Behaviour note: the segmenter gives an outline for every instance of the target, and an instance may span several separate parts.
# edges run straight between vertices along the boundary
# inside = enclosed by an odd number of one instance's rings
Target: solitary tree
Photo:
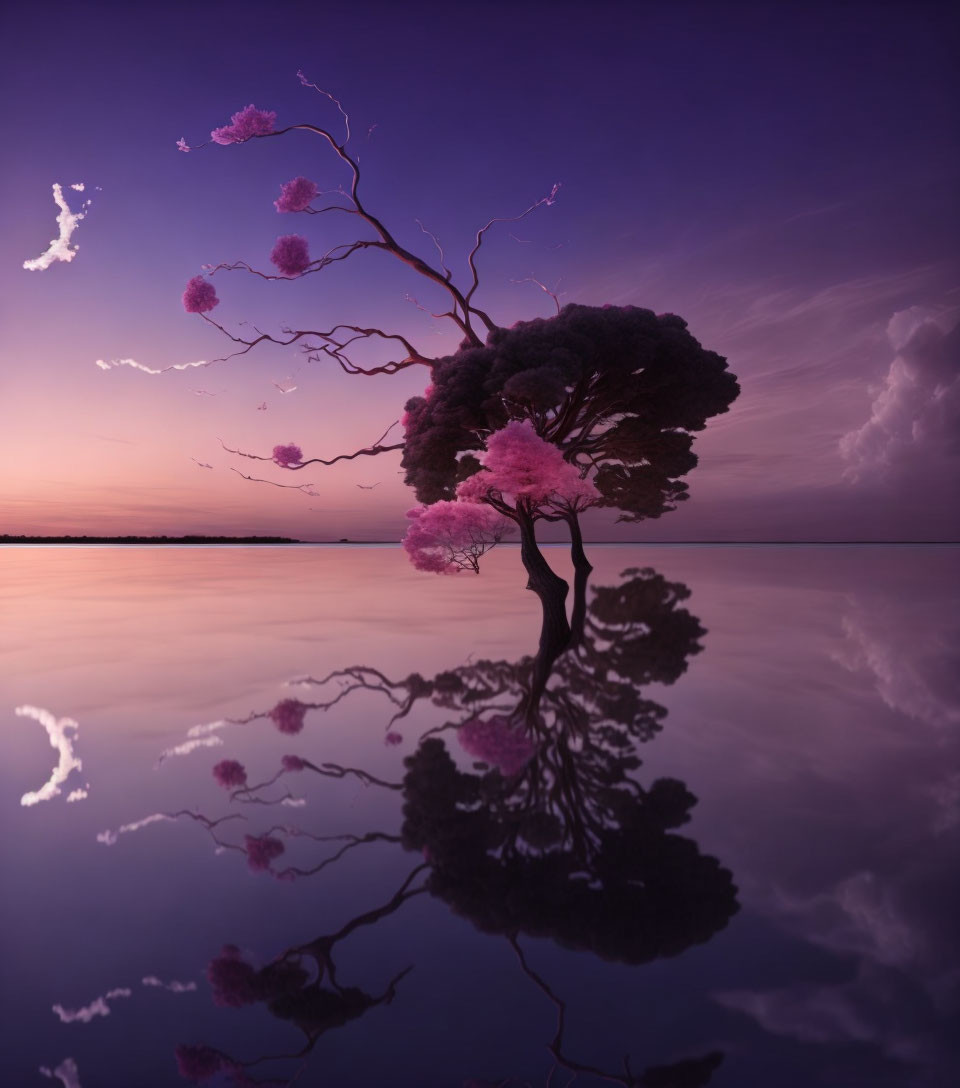
[[[232,145],[304,132],[321,139],[344,167],[346,181],[322,194],[315,182],[301,175],[283,184],[275,205],[278,213],[346,216],[357,222],[359,236],[314,256],[304,235],[279,236],[270,256],[275,272],[265,272],[244,261],[211,266],[188,282],[183,305],[229,338],[241,355],[263,344],[300,345],[311,360],[331,359],[350,375],[390,375],[417,365],[430,370],[428,387],[404,406],[402,441],[386,442],[386,434],[372,444],[327,458],[305,457],[297,445],[277,446],[271,455],[243,454],[291,470],[400,451],[406,479],[423,505],[468,499],[487,503],[517,524],[530,586],[541,598],[549,638],[559,645],[571,636],[565,613],[566,583],[552,572],[536,545],[536,520],[564,521],[569,527],[577,574],[590,570],[583,548],[578,515],[589,505],[618,510],[618,519],[632,522],[658,517],[689,497],[684,477],[698,463],[691,444],[709,418],[728,409],[740,390],[723,357],[700,346],[681,317],[632,306],[556,305],[556,315],[502,327],[478,302],[478,255],[489,230],[497,223],[519,220],[556,200],[559,185],[516,216],[492,218],[477,231],[463,280],[455,277],[436,238],[423,228],[438,253],[432,263],[404,246],[364,201],[358,157],[350,149],[350,118],[339,101],[298,73],[302,84],[319,92],[340,112],[343,134],[309,122],[278,126],[275,113],[249,105],[211,133],[209,144]],[[297,279],[316,274],[367,249],[386,253],[432,284],[447,302],[434,316],[453,322],[461,341],[455,353],[438,357],[418,348],[405,335],[349,323],[244,335],[209,316],[219,302],[210,276],[235,269],[270,280]],[[487,479],[463,486],[475,474],[492,471],[499,447],[526,443],[531,449],[538,440],[553,452],[543,457],[540,493],[497,488]],[[372,343],[399,349],[378,365],[362,365],[354,355],[359,345]],[[462,555],[421,562],[427,569],[476,568],[475,548]],[[424,548],[410,548],[414,561]],[[181,139],[180,150],[196,150]]]

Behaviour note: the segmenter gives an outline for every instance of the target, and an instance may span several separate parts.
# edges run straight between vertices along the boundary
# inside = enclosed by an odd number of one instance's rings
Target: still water
[[[399,548],[7,548],[0,553],[0,804],[3,808],[0,1015],[0,1084],[19,1087],[160,1088],[187,1083],[475,1088],[617,1084],[658,1088],[940,1087],[959,1083],[960,749],[958,550],[945,547],[615,547],[597,547],[573,647],[552,661],[537,655],[541,613],[513,547],[486,556],[480,576],[436,577],[412,571]],[[564,549],[547,549],[547,560],[573,584]]]

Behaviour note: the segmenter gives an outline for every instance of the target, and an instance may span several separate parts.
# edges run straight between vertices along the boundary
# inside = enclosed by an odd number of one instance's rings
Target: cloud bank
[[[893,484],[911,483],[927,474],[940,475],[945,467],[953,473],[960,463],[960,325],[917,306],[895,313],[887,325],[887,337],[896,355],[872,404],[870,418],[859,428],[841,437],[839,450],[847,464],[845,476],[853,482],[869,481]]]

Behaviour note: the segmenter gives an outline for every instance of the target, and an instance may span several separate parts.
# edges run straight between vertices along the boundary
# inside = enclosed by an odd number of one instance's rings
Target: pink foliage
[[[231,116],[230,124],[212,130],[211,139],[218,144],[225,145],[243,142],[253,137],[267,135],[273,132],[277,115],[272,111],[261,110],[251,104]]]
[[[207,1080],[224,1070],[235,1068],[235,1062],[220,1052],[206,1045],[195,1045],[181,1044],[176,1047],[175,1054],[179,1073],[183,1078],[195,1081]]]
[[[211,310],[219,304],[214,285],[202,276],[198,275],[189,280],[183,293],[182,298],[184,309],[189,313],[203,313]]]
[[[207,977],[212,987],[214,1003],[220,1006],[233,1007],[241,1007],[258,1001],[261,995],[257,982],[255,969],[243,959],[239,948],[234,945],[224,945],[221,954],[210,962],[207,969]]]
[[[279,465],[283,467],[288,467],[302,463],[302,452],[299,446],[295,444],[288,445],[278,445],[274,447],[272,452],[273,460]]]
[[[307,240],[301,236],[293,234],[279,237],[270,255],[270,260],[283,275],[292,277],[303,273],[310,264],[310,259]]]
[[[226,789],[230,789],[245,786],[247,782],[247,773],[242,763],[234,760],[225,760],[218,763],[213,767],[212,772],[219,785]]]
[[[389,746],[395,746],[400,744],[403,742],[403,738],[402,734],[391,731],[385,734],[384,743]]]
[[[478,457],[485,468],[462,482],[457,489],[458,498],[467,503],[477,503],[491,493],[499,494],[506,501],[515,504],[522,500],[533,506],[543,505],[568,506],[581,511],[601,497],[592,482],[581,478],[579,468],[566,460],[558,447],[540,437],[529,420],[514,420],[488,438],[486,451]]]
[[[318,194],[318,186],[312,181],[303,176],[299,176],[281,185],[281,196],[274,203],[278,212],[283,213],[304,211]]]
[[[282,767],[285,772],[298,772],[306,768],[308,765],[307,761],[296,755],[286,755],[282,757]]]
[[[269,713],[269,717],[280,732],[290,735],[299,733],[303,729],[305,716],[308,706],[295,699],[283,699]]]
[[[247,854],[249,868],[254,871],[264,871],[269,869],[271,862],[285,852],[285,845],[281,840],[267,835],[257,837],[246,835],[245,840],[245,850]]]
[[[465,751],[476,758],[497,767],[504,776],[509,777],[518,774],[532,757],[536,750],[534,743],[519,730],[512,726],[507,718],[494,716],[486,719],[475,718],[464,723],[457,732],[459,742]]]
[[[429,506],[416,507],[406,513],[410,523],[403,541],[403,546],[414,566],[420,570],[436,573],[453,573],[467,569],[478,572],[478,559],[499,541],[509,528],[507,521],[490,507],[461,502],[440,501]]]

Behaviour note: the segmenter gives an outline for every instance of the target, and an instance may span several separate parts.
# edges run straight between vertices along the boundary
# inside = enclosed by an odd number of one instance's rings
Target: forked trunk
[[[571,632],[569,642],[571,648],[578,647],[583,640],[586,614],[586,592],[589,576],[593,569],[584,551],[582,535],[576,513],[572,513],[565,519],[569,527],[571,540],[571,556],[575,571],[574,584],[574,598],[570,622]]]
[[[521,558],[528,575],[527,587],[539,597],[542,608],[542,625],[538,652],[535,659],[530,693],[525,708],[525,719],[530,720],[534,714],[544,691],[555,661],[569,646],[571,632],[566,612],[566,599],[570,585],[553,571],[537,545],[532,516],[521,510],[518,518],[521,537]]]

